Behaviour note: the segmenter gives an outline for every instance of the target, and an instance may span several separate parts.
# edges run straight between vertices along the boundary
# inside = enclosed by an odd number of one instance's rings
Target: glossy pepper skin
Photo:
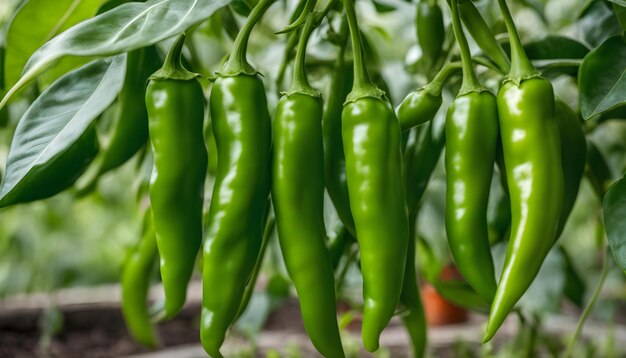
[[[248,64],[245,57],[247,41],[254,25],[275,0],[261,0],[254,9],[235,40],[229,59],[222,67],[212,87],[210,98],[211,121],[218,153],[218,164],[208,217],[208,225],[203,254],[203,294],[201,328],[201,341],[206,352],[213,357],[221,357],[220,348],[224,340],[227,329],[236,316],[242,300],[247,282],[252,273],[261,247],[267,199],[270,191],[270,170],[271,124],[264,85],[256,70]]]
[[[139,343],[147,347],[155,348],[158,344],[158,339],[150,317],[148,303],[148,294],[150,286],[151,277],[156,266],[158,256],[155,233],[152,221],[152,214],[150,210],[147,210],[144,219],[142,237],[136,248],[131,252],[125,263],[122,271],[121,284],[122,299],[121,304],[122,311],[126,325],[132,337]]]
[[[430,121],[435,117],[443,102],[442,94],[442,90],[445,83],[450,76],[460,69],[459,62],[453,62],[445,65],[433,79],[429,84],[417,90],[410,92],[396,108],[396,112],[400,125],[402,131],[407,131],[415,127]]]
[[[587,154],[587,144],[582,125],[576,113],[567,105],[560,100],[556,100],[555,105],[555,117],[559,130],[559,134],[561,146],[561,156],[563,171],[564,182],[563,193],[563,203],[555,240],[559,238],[563,230],[577,198],[582,177],[584,173]]]
[[[401,137],[398,123],[392,108],[387,101],[379,98],[364,97],[345,104],[342,116],[342,128],[350,204],[355,222],[357,237],[361,250],[361,265],[364,283],[364,306],[362,334],[365,348],[370,351],[375,351],[378,347],[378,337],[392,317],[399,300],[404,275],[408,242],[408,218],[403,186],[401,144]]]
[[[457,97],[449,108],[446,123],[446,149],[445,156],[446,178],[446,201],[445,218],[447,237],[452,255],[459,271],[467,281],[485,301],[490,302],[493,298],[496,289],[495,272],[488,238],[487,209],[495,159],[497,142],[499,133],[496,97],[488,91],[474,91]]]
[[[219,76],[213,85],[210,100],[211,115],[218,153],[218,163],[214,189],[209,212],[207,234],[204,251],[203,286],[203,302],[201,336],[204,347],[210,355],[216,356],[227,329],[237,312],[247,280],[251,273],[260,249],[263,229],[263,219],[269,192],[271,131],[264,86],[260,78],[256,76],[240,75],[236,76]]]
[[[165,294],[165,302],[161,319],[169,319],[175,316],[185,303],[187,286],[192,274],[195,262],[202,240],[202,215],[204,184],[207,167],[207,153],[204,143],[203,132],[204,106],[205,100],[202,88],[195,75],[185,71],[180,63],[180,56],[185,36],[180,36],[167,58],[163,68],[152,76],[146,92],[146,103],[149,120],[149,131],[154,159],[153,170],[149,188],[154,224],[160,256],[160,268]]]
[[[400,127],[394,111],[384,93],[372,83],[364,64],[361,40],[353,0],[344,0],[344,6],[349,26],[354,57],[354,77],[353,88],[346,100],[342,114],[342,135],[346,164],[346,173],[351,211],[353,215],[357,240],[360,246],[364,304],[362,326],[362,338],[365,349],[372,352],[378,349],[380,334],[390,321],[399,302],[403,284],[409,237],[408,216],[405,198],[402,156],[402,144]]]
[[[405,131],[422,124],[433,119],[441,106],[443,101],[442,95],[435,95],[424,89],[419,89],[408,94],[398,107],[396,111],[401,129]]]
[[[323,219],[323,153],[321,133],[321,125],[322,103],[321,98],[299,93],[295,93],[285,96],[280,100],[274,122],[274,148],[272,197],[276,214],[280,245],[288,272],[295,285],[306,330],[313,344],[322,355],[329,357],[344,357],[336,317],[335,289],[333,271],[327,248],[324,243],[325,231]]]
[[[100,141],[100,151],[88,173],[77,184],[79,191],[84,192],[92,190],[101,175],[120,166],[126,162],[145,145],[148,139],[148,116],[145,103],[145,95],[147,82],[150,75],[160,68],[161,62],[155,46],[148,47],[129,52],[127,56],[126,72],[123,87],[118,98],[118,105],[116,114],[107,137]]]
[[[548,252],[554,243],[563,203],[563,173],[561,161],[561,146],[558,127],[554,117],[554,96],[551,83],[545,79],[537,77],[522,81],[519,85],[509,80],[503,84],[498,95],[498,107],[502,141],[511,206],[511,232],[503,270],[492,306],[484,341],[490,340],[513,307],[534,280]]]
[[[416,27],[417,33],[417,38],[424,57],[428,61],[429,67],[433,67],[441,57],[443,50],[443,45],[445,38],[445,31],[442,10],[437,1],[431,0],[420,0],[417,5]]]
[[[307,81],[305,70],[305,55],[306,45],[314,24],[314,15],[310,14],[303,28],[297,53],[292,86],[280,99],[273,124],[272,197],[277,223],[279,242],[288,273],[294,283],[300,303],[300,308],[305,328],[314,346],[324,357],[344,357],[336,315],[335,281],[333,269],[325,243],[324,206],[324,159],[322,125],[323,103],[321,96]]]

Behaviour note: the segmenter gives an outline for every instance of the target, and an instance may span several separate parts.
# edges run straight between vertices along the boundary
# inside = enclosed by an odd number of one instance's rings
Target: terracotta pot
[[[423,283],[421,286],[421,295],[427,321],[430,326],[436,326],[459,323],[467,321],[468,317],[468,311],[453,304],[444,299],[430,283]],[[459,279],[460,275],[454,266],[447,266],[442,272],[440,276],[441,281]]]

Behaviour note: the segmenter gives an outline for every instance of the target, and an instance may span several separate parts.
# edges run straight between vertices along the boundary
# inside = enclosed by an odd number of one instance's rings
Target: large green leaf
[[[584,59],[579,71],[580,108],[583,118],[588,119],[594,116],[611,110],[625,103],[626,103],[626,62],[626,40],[620,35],[608,39],[596,49],[590,52]]]
[[[603,207],[604,221],[610,248],[615,260],[622,270],[626,272],[626,179],[622,178],[612,185],[605,195],[603,202]]]
[[[97,152],[97,142],[92,121],[112,103],[120,91],[124,82],[126,54],[112,58],[97,60],[67,74],[54,83],[35,100],[18,123],[9,152],[6,170],[0,190],[0,207],[49,197],[69,187],[86,168]]]
[[[107,56],[129,51],[154,44],[162,40],[176,35],[211,16],[215,11],[229,3],[230,0],[151,0],[144,3],[138,3],[134,2],[121,5],[73,27],[49,41],[33,54],[26,64],[21,78],[7,93],[0,103],[0,107],[5,105],[9,98],[64,56]]]
[[[10,88],[19,80],[20,74],[30,56],[42,45],[61,32],[76,24],[93,16],[103,0],[29,0],[20,7],[12,19],[6,34],[5,88]]]
[[[618,20],[615,14],[611,9],[607,2],[603,1],[589,1],[589,7],[583,8],[583,12],[578,22],[579,31],[583,36],[584,40],[593,48],[599,45],[609,38],[622,32],[622,29]]]

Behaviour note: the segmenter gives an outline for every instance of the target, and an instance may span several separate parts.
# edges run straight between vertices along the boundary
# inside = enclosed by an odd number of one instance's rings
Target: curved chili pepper
[[[563,205],[563,191],[564,183],[559,130],[554,111],[554,95],[551,83],[540,75],[527,58],[516,30],[505,0],[498,0],[510,38],[512,58],[511,70],[498,95],[498,108],[502,141],[509,193],[510,193],[512,221],[510,239],[501,276],[493,302],[483,342],[489,341],[517,302],[534,280],[547,254],[554,243]]]
[[[292,86],[280,99],[273,124],[274,143],[272,169],[272,198],[276,215],[279,241],[286,267],[296,289],[305,328],[314,346],[324,357],[344,357],[336,316],[335,281],[328,250],[325,245],[324,206],[324,179],[322,121],[323,105],[320,93],[309,85],[305,71],[305,54],[307,42],[314,27],[314,14],[309,14],[301,33],[295,63]]]
[[[344,102],[352,87],[353,77],[350,64],[346,64],[344,59],[345,43],[340,43],[337,60],[333,71],[328,95],[322,121],[324,144],[324,154],[325,186],[341,221],[349,232],[354,236],[354,221],[350,208],[348,189],[346,178],[345,159],[341,129],[341,118]],[[340,39],[347,39],[347,27],[344,20],[340,32]]]
[[[123,267],[121,279],[121,289],[122,295],[121,306],[123,316],[130,334],[136,341],[145,346],[154,348],[158,345],[158,341],[156,333],[152,323],[147,302],[150,285],[150,279],[157,262],[158,257],[155,233],[152,221],[152,214],[150,208],[145,213],[143,221],[142,238],[136,247],[131,253],[125,262]]]
[[[456,0],[451,0],[449,4],[451,10],[453,30],[460,49],[463,68],[463,80],[459,94],[448,110],[446,124],[446,150],[445,154],[446,180],[446,197],[445,222],[447,237],[452,255],[459,271],[476,292],[487,302],[491,302],[496,289],[495,272],[489,242],[487,219],[487,209],[499,133],[496,97],[480,85],[472,64],[470,49],[462,29]]]
[[[448,78],[460,68],[460,64],[456,62],[446,64],[429,84],[415,91],[409,93],[396,109],[397,116],[402,130],[406,131],[414,127],[425,123],[433,119],[441,106],[443,101],[442,94],[443,86]]]
[[[401,317],[403,323],[408,333],[411,340],[413,355],[416,358],[424,357],[427,343],[427,326],[426,319],[420,295],[416,272],[416,264],[415,259],[416,251],[415,222],[410,227],[410,235],[408,245],[407,257],[402,292],[400,298],[400,303],[409,311]]]
[[[185,70],[180,62],[182,49],[184,42],[184,35],[180,35],[169,53],[161,70],[152,75],[146,91],[146,103],[149,121],[149,131],[154,159],[153,171],[150,183],[150,194],[154,224],[160,256],[160,268],[165,294],[165,304],[159,318],[169,319],[175,316],[185,303],[187,286],[192,274],[195,262],[202,240],[202,215],[204,184],[207,166],[207,155],[203,135],[204,105],[205,101],[203,91],[196,75]]]
[[[406,197],[410,220],[414,220],[418,210],[419,205],[431,176],[438,162],[445,143],[445,118],[441,117],[423,125],[412,129],[409,136],[407,146],[404,152],[405,186],[406,190]]]
[[[107,138],[99,142],[101,148],[90,169],[86,174],[77,184],[79,192],[87,192],[94,188],[98,180],[103,174],[120,166],[126,162],[145,145],[148,138],[148,116],[145,103],[146,86],[149,76],[159,69],[161,63],[155,46],[150,46],[141,49],[129,52],[127,56],[126,74],[123,87],[118,98],[118,104],[117,111]]]
[[[351,210],[354,218],[357,237],[361,251],[361,267],[363,275],[364,306],[362,332],[363,344],[368,351],[376,351],[379,346],[379,336],[392,317],[398,304],[403,284],[408,244],[408,220],[403,183],[400,127],[392,107],[382,91],[373,85],[364,66],[360,35],[352,0],[345,0],[344,4],[351,34],[354,56],[354,86],[345,103],[342,115],[342,131],[344,151],[346,160],[346,172]]]
[[[270,163],[271,125],[264,86],[256,70],[246,60],[247,43],[252,29],[267,9],[276,0],[261,0],[252,11],[247,21],[237,36],[228,60],[222,67],[213,86],[210,97],[211,120],[216,142],[218,155],[217,170],[208,218],[208,225],[204,248],[202,317],[201,322],[201,341],[206,352],[213,357],[221,357],[220,348],[224,340],[226,332],[238,312],[248,279],[251,275],[261,247],[266,207],[270,188]]]

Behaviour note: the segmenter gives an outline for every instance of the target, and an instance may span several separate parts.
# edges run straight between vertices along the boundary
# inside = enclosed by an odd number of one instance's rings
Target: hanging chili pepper
[[[425,314],[420,295],[416,272],[416,264],[415,260],[416,250],[415,221],[413,220],[409,228],[410,232],[408,245],[407,258],[402,291],[400,298],[400,302],[408,311],[400,317],[409,335],[411,342],[414,357],[419,358],[424,356],[426,350],[427,340],[427,326]]]
[[[425,123],[433,119],[441,106],[443,101],[442,94],[443,86],[450,76],[455,73],[461,68],[460,63],[456,62],[445,64],[432,81],[427,85],[415,91],[409,93],[396,109],[397,116],[402,130],[406,131],[414,127]]]
[[[188,71],[182,66],[181,57],[185,36],[180,35],[169,52],[162,68],[151,76],[146,92],[146,104],[149,121],[149,131],[154,159],[153,171],[150,183],[150,194],[154,224],[160,256],[160,268],[165,294],[165,303],[159,318],[170,319],[176,315],[185,303],[187,286],[192,274],[196,257],[202,240],[202,214],[204,187],[207,165],[207,155],[203,135],[204,106],[205,100],[202,88],[197,79],[198,75]]]
[[[441,117],[442,120],[436,119],[421,126],[411,129],[409,136],[407,146],[404,152],[405,183],[407,203],[410,220],[415,220],[420,202],[425,191],[430,178],[438,162],[445,143],[445,118]]]
[[[345,159],[341,129],[341,117],[344,103],[352,87],[353,77],[350,64],[346,64],[344,56],[348,35],[347,21],[342,20],[339,36],[339,50],[337,56],[337,61],[333,70],[328,97],[322,120],[324,140],[324,154],[325,186],[341,221],[349,232],[354,236],[354,220],[351,213],[346,175]]]
[[[336,307],[334,274],[328,251],[325,245],[324,207],[324,163],[322,125],[323,102],[320,93],[309,84],[305,71],[305,56],[307,43],[315,23],[314,13],[310,13],[302,30],[295,60],[294,73],[291,87],[280,99],[273,124],[274,143],[272,167],[272,197],[276,214],[279,240],[288,273],[294,283],[300,304],[300,308],[305,328],[314,346],[324,357],[344,357],[336,316]]]
[[[124,263],[121,279],[121,289],[122,295],[121,306],[123,316],[130,334],[137,342],[147,347],[153,348],[159,345],[156,332],[151,321],[148,305],[148,295],[151,281],[151,277],[156,266],[158,257],[155,233],[152,221],[152,213],[149,208],[144,215],[142,227],[142,236],[140,241]]]
[[[270,185],[270,163],[271,125],[264,86],[257,70],[248,63],[246,57],[247,45],[252,29],[275,0],[261,0],[255,7],[236,38],[229,57],[217,75],[210,96],[211,121],[218,152],[217,172],[208,217],[207,235],[204,243],[203,292],[201,327],[201,341],[206,352],[213,357],[222,357],[220,351],[227,329],[237,315],[248,280],[252,274],[261,246]]]
[[[446,33],[444,25],[443,14],[441,8],[436,0],[421,0],[417,3],[416,22],[417,38],[424,58],[426,59],[429,68],[431,68],[435,66],[441,57],[443,52],[443,45]]]
[[[117,111],[107,138],[100,140],[100,151],[87,173],[81,178],[77,184],[79,195],[92,190],[101,176],[125,163],[132,157],[145,145],[148,138],[148,116],[145,101],[146,88],[148,77],[160,67],[161,61],[154,45],[141,49],[129,52],[127,56],[126,74],[123,87],[118,98],[118,104]]]
[[[526,55],[505,0],[498,0],[509,35],[511,47],[511,70],[501,87],[498,96],[498,108],[506,174],[511,203],[511,233],[502,273],[493,302],[483,342],[487,342],[492,338],[508,314],[533,281],[550,249],[554,244],[563,205],[564,183],[559,130],[554,111],[555,102],[552,85],[533,66]]]
[[[361,267],[363,275],[364,310],[363,314],[362,335],[364,347],[370,352],[379,348],[379,336],[390,320],[398,304],[403,283],[408,244],[408,221],[403,182],[400,127],[392,107],[382,91],[373,85],[364,66],[361,40],[354,9],[353,0],[345,0],[344,4],[350,30],[354,55],[354,84],[345,104],[342,115],[342,131],[350,205],[354,219],[356,232],[361,251]]]
[[[461,26],[456,0],[450,0],[449,5],[451,10],[453,29],[460,49],[463,69],[463,79],[460,92],[448,110],[446,124],[446,150],[445,154],[446,180],[446,231],[451,252],[459,271],[476,292],[487,302],[491,302],[496,289],[495,272],[490,250],[487,220],[487,208],[496,154],[498,135],[498,121],[496,97],[480,84],[473,67],[470,50]]]

